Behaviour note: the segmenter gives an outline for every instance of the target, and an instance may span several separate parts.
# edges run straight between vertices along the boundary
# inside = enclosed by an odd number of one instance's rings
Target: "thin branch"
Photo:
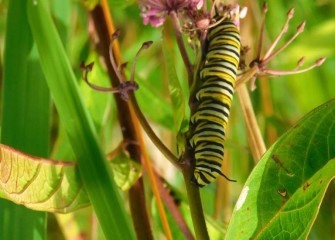
[[[302,73],[310,70],[323,64],[326,59],[324,56],[323,58],[318,59],[315,63],[307,67],[302,69],[284,70],[266,69],[268,68],[263,69],[263,73],[272,75],[273,76],[280,76],[296,74]]]
[[[112,64],[113,69],[117,77],[120,81],[125,81],[124,77],[118,69],[118,68],[117,64],[115,60],[115,56],[113,54],[113,44],[118,37],[120,33],[120,31],[118,30],[114,32],[111,38],[111,40],[109,46],[109,55],[110,59],[109,59],[111,64]]]
[[[262,49],[264,37],[264,28],[265,24],[266,14],[268,10],[267,4],[265,1],[263,4],[263,11],[261,23],[261,26],[259,34],[258,43],[256,59],[260,59],[260,57]]]
[[[149,48],[152,44],[154,42],[150,41],[146,41],[148,42],[144,42],[138,52],[137,52],[135,57],[133,61],[131,72],[130,80],[131,82],[135,82],[135,69],[137,60],[141,52],[145,49]]]
[[[304,30],[305,25],[305,21],[299,25],[296,32],[295,33],[289,40],[273,53],[270,55],[265,55],[263,59],[262,64],[266,64],[268,62],[276,56],[282,51],[298,37]]]
[[[183,60],[187,70],[188,76],[189,81],[188,82],[190,87],[192,82],[191,82],[193,75],[192,76],[193,68],[189,58],[183,41],[178,19],[177,16],[178,15],[174,12],[172,12],[171,15],[170,14],[172,20],[175,32],[177,43]]]
[[[142,131],[138,131],[137,133],[138,135],[139,143],[143,157],[143,162],[145,162],[144,166],[147,171],[149,172],[148,170],[149,168],[155,170],[152,166],[152,164],[148,156],[147,150],[145,146],[144,140],[142,135]],[[164,197],[161,197],[160,190],[158,192],[156,186],[160,187],[160,182],[156,175],[157,174],[148,174],[149,178],[149,179],[153,184],[150,185],[153,191],[154,196],[157,202],[162,202],[162,200],[160,200]],[[171,234],[170,228],[167,219],[165,209],[162,204],[158,204],[158,210],[163,227],[165,232],[166,232],[166,236],[170,238]],[[139,121],[134,121],[134,122],[136,129],[140,129],[140,125]],[[133,117],[135,115],[134,110],[135,109],[131,108],[131,112]]]
[[[267,51],[264,56],[264,59],[268,57],[272,52],[284,34],[285,33],[286,33],[288,28],[289,22],[292,18],[294,14],[294,8],[290,9],[287,15],[286,21],[282,29]]]
[[[162,153],[176,168],[180,169],[180,165],[178,160],[176,156],[166,147],[153,131],[140,109],[133,92],[130,92],[129,95],[131,103],[133,107],[135,113],[144,130],[155,145]]]

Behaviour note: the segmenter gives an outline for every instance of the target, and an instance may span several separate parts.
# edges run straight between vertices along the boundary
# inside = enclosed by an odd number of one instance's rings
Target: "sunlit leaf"
[[[140,177],[141,173],[141,165],[128,157],[124,152],[120,152],[111,162],[112,171],[113,171],[114,178],[118,187],[122,190],[124,191],[129,190],[132,186],[137,180]]]
[[[71,161],[56,161],[48,159],[31,156],[23,153],[5,145],[0,145],[0,197],[7,199],[35,210],[63,213],[71,212],[83,207],[91,205],[82,182],[75,162]],[[122,151],[110,163],[114,174],[114,178],[119,188],[126,192],[137,180],[141,174],[141,165],[132,160]]]
[[[1,189],[5,194],[7,199],[35,210],[66,213],[72,211],[90,204],[88,197],[81,181],[79,175],[75,162],[55,161],[30,156],[4,145],[0,145],[0,171],[1,175],[0,182]]]
[[[239,199],[235,207],[234,213],[225,239],[272,239],[306,239],[313,223],[318,213],[319,207],[329,183],[335,177],[335,100],[332,100],[316,109],[303,118],[299,123],[277,141],[267,152],[252,173],[246,183]]]

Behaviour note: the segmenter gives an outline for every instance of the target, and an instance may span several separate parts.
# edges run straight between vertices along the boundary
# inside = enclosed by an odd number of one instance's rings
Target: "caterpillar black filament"
[[[240,55],[240,42],[239,31],[236,25],[230,19],[226,19],[214,27],[209,29],[206,42],[204,63],[199,72],[199,81],[201,82],[196,84],[194,102],[196,106],[191,117],[191,133],[189,138],[189,142],[195,162],[194,175],[192,181],[201,187],[205,186],[214,181],[220,175],[226,177],[221,170],[224,154],[225,131],[227,126],[233,95]]]

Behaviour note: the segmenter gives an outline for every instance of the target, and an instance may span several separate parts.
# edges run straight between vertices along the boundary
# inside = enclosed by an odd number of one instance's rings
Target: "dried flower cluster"
[[[144,24],[146,25],[150,23],[153,27],[157,27],[163,24],[167,16],[173,12],[180,14],[190,15],[201,8],[203,4],[203,0],[140,0],[141,15],[143,19]]]

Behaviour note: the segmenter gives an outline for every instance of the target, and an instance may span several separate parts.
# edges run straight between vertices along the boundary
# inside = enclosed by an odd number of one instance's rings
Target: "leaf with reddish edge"
[[[5,145],[0,144],[0,187],[7,199],[35,210],[62,213],[67,213],[89,205],[90,202],[82,182],[75,162],[67,161],[55,161],[43,158],[34,157],[23,153]]]

